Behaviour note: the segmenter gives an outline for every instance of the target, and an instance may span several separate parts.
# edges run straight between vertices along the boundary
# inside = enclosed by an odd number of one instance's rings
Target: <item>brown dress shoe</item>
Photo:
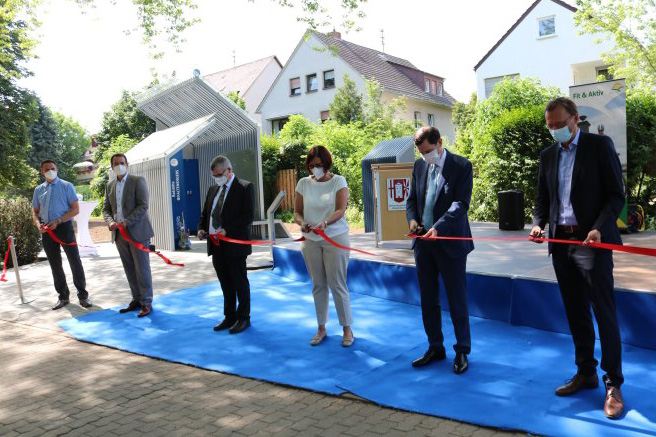
[[[593,389],[599,387],[599,381],[598,377],[596,373],[592,375],[587,377],[577,373],[573,378],[569,380],[563,385],[557,388],[555,393],[559,396],[568,396],[572,395],[576,393],[582,389]]]
[[[120,309],[119,312],[121,314],[133,311],[139,310],[141,309],[141,305],[139,302],[131,301],[129,305],[125,308]]]
[[[622,414],[624,410],[624,404],[620,388],[612,386],[607,386],[606,398],[604,408],[604,412],[607,418],[614,419],[618,419]]]
[[[141,310],[137,316],[141,318],[142,317],[148,316],[152,311],[152,306],[146,305],[147,306],[142,306]]]

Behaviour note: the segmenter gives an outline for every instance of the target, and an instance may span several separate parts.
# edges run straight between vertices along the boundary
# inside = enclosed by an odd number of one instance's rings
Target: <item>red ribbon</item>
[[[458,237],[436,236],[428,237],[410,233],[406,236],[413,238],[418,238],[432,240],[459,240],[482,241],[522,241],[547,242],[578,245],[623,252],[656,257],[656,249],[643,247],[619,245],[613,244],[592,242],[584,244],[582,241],[541,238],[535,238],[530,236],[526,237]]]
[[[1,276],[0,277],[0,282],[7,282],[7,278],[6,280],[5,278],[8,268],[8,261],[10,253],[11,247],[11,240],[9,237],[7,240],[8,247],[7,250],[5,254],[3,266],[3,272]]]
[[[230,238],[219,233],[212,234],[207,234],[211,242],[217,246],[220,246],[220,241],[224,241],[236,244],[249,245],[255,245],[274,244],[276,241],[251,240],[242,240]],[[302,237],[291,241],[297,242],[304,241],[306,237]]]
[[[53,240],[57,243],[61,245],[71,245],[69,246],[77,245],[80,247],[86,247],[95,248],[95,246],[84,245],[80,245],[79,246],[77,242],[74,242],[66,243],[59,239],[54,233],[52,229],[51,229],[47,226],[43,226],[43,228]]]
[[[345,250],[348,250],[357,252],[372,256],[383,256],[368,252],[362,250],[341,245],[328,237],[323,230],[313,228],[312,231],[323,238],[326,241],[332,245]]]
[[[119,224],[118,229],[120,233],[124,240],[131,244],[138,249],[149,253],[153,253],[160,257],[166,264],[175,266],[184,267],[184,264],[180,263],[174,263],[158,251],[152,251],[147,247],[139,243],[132,240],[123,226]]]

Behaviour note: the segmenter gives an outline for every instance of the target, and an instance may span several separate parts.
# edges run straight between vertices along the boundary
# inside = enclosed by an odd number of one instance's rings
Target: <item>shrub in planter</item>
[[[0,199],[0,209],[2,213],[0,216],[0,250],[3,262],[8,243],[7,240],[10,235],[15,237],[16,253],[19,265],[29,264],[35,261],[41,249],[41,235],[38,229],[36,228],[32,219],[31,202],[23,198],[18,199]],[[14,266],[10,257],[8,263],[9,267]]]

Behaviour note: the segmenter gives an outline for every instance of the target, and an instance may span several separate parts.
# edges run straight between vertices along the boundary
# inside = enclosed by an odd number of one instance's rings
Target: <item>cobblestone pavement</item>
[[[0,436],[102,436],[147,434],[153,436],[294,435],[349,436],[372,435],[506,436],[512,433],[381,407],[350,395],[333,396],[210,371],[124,352],[75,340],[57,326],[58,321],[86,313],[73,299],[70,305],[59,311],[49,310],[56,298],[47,260],[20,269],[26,297],[35,300],[25,305],[16,304],[17,291],[13,271],[9,275],[9,282],[0,284]],[[129,292],[115,248],[109,244],[102,244],[99,257],[83,258],[94,311],[129,302]],[[174,260],[187,263],[186,269],[168,267],[153,257],[152,262],[156,295],[216,280],[210,261],[203,253],[204,244],[195,242],[193,251],[166,254]],[[249,260],[250,267],[270,265],[270,256],[266,248],[259,248]],[[70,269],[65,268],[70,282]]]

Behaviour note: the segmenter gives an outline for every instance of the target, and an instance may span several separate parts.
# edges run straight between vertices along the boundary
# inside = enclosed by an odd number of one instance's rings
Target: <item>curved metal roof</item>
[[[152,119],[167,127],[177,126],[210,115],[214,116],[215,122],[196,139],[197,144],[223,139],[249,133],[257,132],[258,128],[256,121],[229,99],[223,95],[210,84],[200,77],[193,77],[182,82],[172,84],[168,83],[150,90],[137,97],[137,108]]]

